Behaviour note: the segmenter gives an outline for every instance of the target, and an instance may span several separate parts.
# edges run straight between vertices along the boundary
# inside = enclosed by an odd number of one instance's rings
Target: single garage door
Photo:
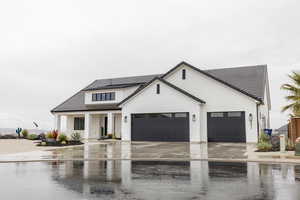
[[[245,112],[210,112],[212,113],[207,113],[208,127],[208,141],[211,142],[246,142],[245,125]]]
[[[189,141],[189,113],[147,113],[145,114],[132,114],[132,124],[131,128],[132,132],[131,133],[132,141]]]

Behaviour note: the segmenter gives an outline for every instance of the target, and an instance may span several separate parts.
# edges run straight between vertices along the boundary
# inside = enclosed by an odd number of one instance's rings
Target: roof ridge
[[[228,67],[216,68],[202,70],[204,71],[219,70],[233,69],[242,68],[258,67],[265,67],[263,68],[267,67],[267,64],[259,64],[257,65],[248,65],[242,66],[244,65],[240,66],[232,67]]]
[[[131,76],[127,76],[119,77],[109,78],[97,79],[94,81],[103,80],[108,80],[115,79],[130,78],[139,77],[154,76],[159,76],[165,74],[163,73],[159,74],[151,74],[143,75]]]

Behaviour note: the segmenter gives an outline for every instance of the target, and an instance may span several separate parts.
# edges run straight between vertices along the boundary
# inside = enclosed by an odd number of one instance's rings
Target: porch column
[[[112,113],[108,113],[107,116],[108,122],[107,120],[108,125],[107,123],[108,126],[107,131],[108,134],[115,134],[114,131],[114,114]]]
[[[84,135],[84,139],[89,139],[91,131],[91,114],[87,113],[85,115],[85,126]]]
[[[54,129],[60,131],[61,131],[61,115],[55,114],[54,117]]]

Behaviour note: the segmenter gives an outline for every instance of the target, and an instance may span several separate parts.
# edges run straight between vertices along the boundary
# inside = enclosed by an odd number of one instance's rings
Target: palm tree
[[[291,116],[300,117],[300,73],[296,72],[292,72],[292,74],[288,75],[291,80],[292,80],[293,84],[283,84],[280,88],[289,92],[289,95],[284,98],[291,103],[287,105],[282,108],[282,112],[284,112],[288,110],[290,110],[292,111]]]

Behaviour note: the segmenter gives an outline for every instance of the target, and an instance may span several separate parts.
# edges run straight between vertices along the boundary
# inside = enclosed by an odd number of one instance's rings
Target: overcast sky
[[[260,64],[268,64],[272,103],[271,122],[275,129],[287,121],[287,114],[280,114],[280,108],[286,103],[283,98],[285,93],[279,89],[280,85],[288,81],[286,74],[293,70],[300,69],[300,1],[294,0],[190,0],[112,0],[108,1],[94,0],[12,0],[8,1],[0,1],[0,119],[0,128],[20,126],[32,128],[32,121],[36,121],[43,128],[52,128],[53,124],[51,109],[87,85],[95,79],[148,74],[163,73],[181,61],[185,61],[202,69],[218,68]]]

